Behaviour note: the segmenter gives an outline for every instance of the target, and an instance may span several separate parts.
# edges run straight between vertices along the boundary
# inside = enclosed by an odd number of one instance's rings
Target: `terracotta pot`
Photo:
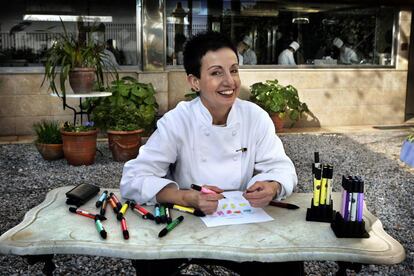
[[[280,118],[279,113],[274,113],[270,115],[271,118],[275,126],[277,132],[282,132],[284,131],[283,120]]]
[[[107,131],[108,135],[108,139],[109,147],[112,153],[113,159],[116,161],[122,161],[122,162],[130,160],[136,158],[138,154],[139,149],[141,145],[141,138],[140,134],[144,132],[143,128],[138,130],[128,131],[115,131],[109,130]]]
[[[75,68],[69,71],[69,82],[72,89],[75,94],[85,93],[89,93],[92,91],[95,79],[95,69],[93,68]]]
[[[65,158],[70,165],[78,166],[83,165],[90,165],[94,163],[95,159],[96,152],[97,130],[94,130],[82,132],[69,132],[61,130],[61,132],[63,143],[63,149]]]
[[[64,155],[63,150],[63,144],[51,144],[35,143],[37,149],[43,158],[44,159],[50,161],[57,160],[63,158]]]

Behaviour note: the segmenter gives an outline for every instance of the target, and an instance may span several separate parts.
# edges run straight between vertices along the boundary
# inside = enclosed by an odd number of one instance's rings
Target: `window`
[[[138,65],[136,30],[136,2],[132,0],[116,1],[100,0],[76,1],[24,0],[15,0],[8,8],[0,10],[0,66],[41,66],[46,51],[63,30],[60,19],[62,19],[67,30],[77,35],[86,35],[92,32],[91,37],[102,43],[107,43],[109,50],[113,51],[118,63],[122,65]],[[77,23],[79,16],[84,16],[82,25]]]
[[[214,30],[227,34],[234,41],[243,56],[243,60],[249,64],[268,65],[279,65],[279,55],[291,45],[294,62],[299,65],[313,65],[318,66],[335,65],[393,65],[393,30],[396,12],[393,8],[379,7],[361,7],[355,4],[307,4],[307,2],[287,1],[280,2],[272,1],[201,1],[166,1],[167,65],[182,65],[182,47],[188,37],[201,31]],[[253,51],[256,58],[255,62],[246,54]]]

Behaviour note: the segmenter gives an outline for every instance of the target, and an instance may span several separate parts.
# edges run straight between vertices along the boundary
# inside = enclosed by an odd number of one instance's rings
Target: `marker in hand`
[[[201,193],[208,194],[218,194],[218,193],[214,191],[209,189],[195,184],[191,184],[191,188],[197,191],[200,191]],[[225,198],[224,195],[223,198]]]

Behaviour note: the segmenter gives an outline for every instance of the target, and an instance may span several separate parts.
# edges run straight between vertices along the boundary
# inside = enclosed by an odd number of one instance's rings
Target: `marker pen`
[[[165,207],[166,220],[167,224],[171,223],[172,222],[172,218],[170,213],[170,209],[169,207]]]
[[[95,222],[96,228],[98,232],[104,240],[105,238],[106,240],[107,234],[107,233],[103,226],[101,222],[98,218],[95,218]]]
[[[166,223],[167,219],[165,211],[165,206],[162,204],[161,203],[159,207],[160,215],[160,222],[162,223]]]
[[[315,168],[315,176],[313,186],[313,206],[319,206],[319,202],[321,185],[321,169],[316,167]]]
[[[352,179],[350,198],[350,211],[349,213],[350,221],[356,221],[357,215],[357,207],[358,193],[356,187],[357,189],[358,182],[356,178],[354,176]]]
[[[130,208],[131,206],[132,210],[142,215],[142,218],[147,219],[153,220],[155,219],[154,215],[147,210],[143,207],[133,201],[130,204]]]
[[[118,209],[117,205],[113,199],[112,196],[109,196],[107,199],[107,200],[112,207],[115,214],[117,214],[119,210]]]
[[[172,208],[179,211],[192,214],[199,217],[204,217],[205,215],[202,211],[191,207],[187,207],[175,204],[173,204],[169,203],[168,205],[167,203],[167,207]]]
[[[155,217],[155,221],[158,225],[161,221],[160,214],[160,207],[158,203],[156,204],[155,205],[154,209]]]
[[[97,217],[101,220],[106,220],[106,217],[102,216],[98,214],[93,214],[87,211],[74,207],[69,207],[69,211],[76,214],[87,217],[93,219],[97,218]]]
[[[208,194],[218,194],[218,193],[209,189],[195,184],[191,184],[191,188],[197,191],[200,191],[201,193]],[[223,197],[225,198],[224,195]]]
[[[320,165],[319,152],[314,152],[314,162],[312,168],[312,172],[315,176],[316,172],[315,174],[315,169],[318,168],[320,169]]]
[[[112,198],[115,203],[117,207],[118,212],[122,207],[122,204],[121,203],[114,193],[110,193],[111,198]]]
[[[326,205],[330,205],[331,203],[332,190],[333,184],[333,166],[329,164],[328,166],[327,181],[327,186],[326,201]]]
[[[129,206],[130,202],[131,201],[126,201],[122,206],[122,207],[119,211],[117,215],[117,219],[119,220],[123,219],[122,218],[125,214]]]
[[[363,218],[363,214],[364,198],[364,182],[361,177],[358,177],[358,185],[357,190],[358,194],[357,201],[357,221],[362,222]]]
[[[106,198],[103,202],[101,206],[100,213],[100,215],[104,216],[106,212],[106,208],[108,204],[108,198]]]
[[[105,201],[108,195],[108,191],[106,189],[102,194],[98,200],[97,202],[96,200],[96,204],[95,204],[98,209],[102,204],[104,200]]]
[[[164,236],[173,229],[180,223],[184,220],[184,218],[183,216],[179,216],[178,218],[174,220],[163,229],[160,231],[158,237],[160,238]]]
[[[342,194],[342,202],[341,213],[344,220],[347,221],[349,220],[350,202],[350,192],[349,192],[352,180],[349,176],[347,177],[343,176],[342,179],[342,189],[343,187]]]
[[[328,167],[328,166],[329,165],[324,164],[322,167],[322,178],[321,183],[320,198],[320,202],[318,202],[322,205],[324,205],[326,204],[327,186]]]
[[[296,205],[288,203],[277,201],[271,201],[270,200],[269,205],[272,206],[283,208],[295,210],[293,209],[299,209],[300,207]]]
[[[123,232],[123,235],[124,239],[129,239],[129,234],[127,226],[125,217],[122,217],[121,222],[121,228]]]

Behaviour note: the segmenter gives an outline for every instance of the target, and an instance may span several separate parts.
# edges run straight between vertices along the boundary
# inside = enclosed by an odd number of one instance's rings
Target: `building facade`
[[[182,63],[182,49],[188,37],[202,31],[211,30],[222,32],[230,37],[239,48],[246,62],[239,67],[242,83],[241,98],[249,99],[249,86],[256,82],[278,79],[281,84],[290,84],[298,88],[300,100],[307,103],[313,115],[302,119],[296,126],[390,125],[403,123],[414,114],[414,95],[410,66],[413,54],[410,34],[412,29],[412,7],[408,1],[369,1],[343,1],[339,4],[334,1],[248,1],[153,1],[147,0],[129,1],[72,1],[64,3],[60,1],[16,0],[8,11],[1,11],[0,22],[0,136],[32,134],[32,124],[42,119],[72,120],[72,110],[63,110],[61,100],[50,95],[47,85],[42,85],[44,69],[42,64],[45,52],[63,30],[61,20],[69,31],[77,35],[85,33],[96,42],[107,43],[109,49],[113,52],[120,67],[120,74],[133,76],[144,82],[151,82],[156,90],[160,116],[172,108],[189,92]],[[279,55],[295,41],[300,46],[294,56],[296,65],[279,64]],[[355,59],[346,58],[348,52],[354,52]],[[255,56],[255,62],[247,53],[247,47]],[[76,106],[78,101],[69,99],[69,103]]]

